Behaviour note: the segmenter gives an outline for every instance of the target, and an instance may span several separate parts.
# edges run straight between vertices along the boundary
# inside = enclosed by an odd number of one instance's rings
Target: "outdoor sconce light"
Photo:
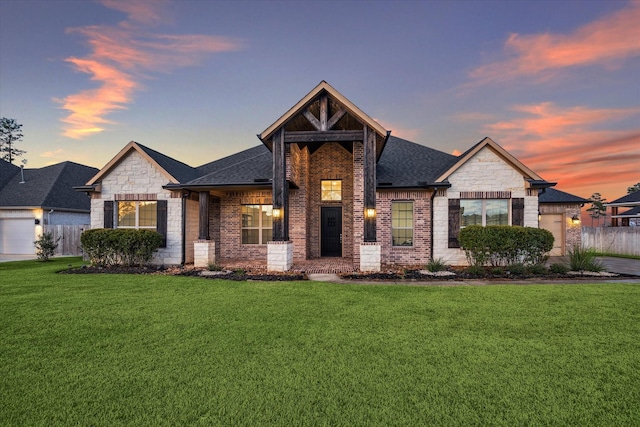
[[[375,208],[367,208],[365,211],[365,216],[368,218],[373,218],[376,216],[376,212]]]
[[[578,215],[573,215],[571,219],[572,222],[575,226],[575,224],[579,224],[580,223],[580,219]]]
[[[273,218],[276,219],[280,219],[282,215],[282,210],[279,208],[275,208],[272,210]]]
[[[538,212],[538,222],[542,221],[541,220],[541,214],[539,210]]]
[[[39,225],[40,223],[40,219],[36,218],[35,219],[35,225]]]

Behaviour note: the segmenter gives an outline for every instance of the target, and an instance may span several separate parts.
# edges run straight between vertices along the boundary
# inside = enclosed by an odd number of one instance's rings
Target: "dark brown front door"
[[[326,257],[342,257],[342,207],[321,207],[321,256]]]

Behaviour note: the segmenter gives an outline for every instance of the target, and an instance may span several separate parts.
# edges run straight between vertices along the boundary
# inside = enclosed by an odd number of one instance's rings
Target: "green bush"
[[[543,264],[532,264],[534,265],[527,266],[526,269],[527,273],[534,275],[543,275],[548,273],[549,271],[545,265]]]
[[[559,263],[555,263],[550,266],[550,270],[552,273],[559,274],[566,274],[569,270],[568,266],[564,264]]]
[[[34,242],[36,249],[36,254],[39,260],[44,261],[48,261],[50,257],[54,256],[55,249],[57,248],[60,237],[54,240],[52,232],[45,232],[37,238],[39,239]]]
[[[82,247],[92,264],[101,266],[120,265],[130,266],[137,265],[143,265],[147,263],[152,259],[153,255],[162,244],[163,238],[160,234],[153,230],[119,229],[93,229],[82,232],[81,239]]]
[[[603,270],[604,268],[600,262],[596,260],[597,252],[591,248],[583,248],[577,245],[568,250],[569,260],[569,268],[574,271],[586,271],[599,272]]]
[[[507,269],[511,275],[523,275],[526,273],[526,269],[524,265],[520,263],[516,263],[508,266]]]
[[[458,238],[470,265],[484,266],[488,264],[492,266],[507,266],[515,264],[531,265],[542,264],[549,258],[547,254],[553,247],[553,236],[549,231],[531,227],[509,226],[481,226],[476,225],[463,228]]]

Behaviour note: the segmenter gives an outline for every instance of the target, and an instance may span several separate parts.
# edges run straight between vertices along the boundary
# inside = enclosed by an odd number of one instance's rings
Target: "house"
[[[98,171],[97,169],[68,161],[41,168],[23,169],[0,159],[0,254],[35,254],[34,241],[44,232],[56,225],[88,225],[90,220],[90,200],[84,195],[73,190],[73,187],[85,182]]]
[[[156,228],[165,238],[165,245],[156,254],[154,262],[164,264],[194,263],[198,266],[235,259],[265,259],[269,270],[287,270],[298,260],[339,257],[351,260],[363,271],[379,270],[381,264],[390,263],[409,265],[424,264],[432,258],[440,258],[450,264],[463,265],[466,259],[457,239],[460,228],[473,224],[538,226],[539,192],[556,184],[544,180],[490,138],[483,139],[458,157],[396,137],[327,83],[323,81],[257,136],[262,143],[254,147],[198,167],[192,167],[136,142],[130,142],[85,185],[76,189],[91,194],[91,227]]]
[[[630,193],[611,202],[605,204],[606,207],[611,207],[612,227],[625,226],[636,226],[640,225],[640,190]],[[619,212],[619,208],[627,208],[631,208],[620,213]]]
[[[538,198],[539,202],[539,227],[549,230],[554,235],[554,246],[550,254],[552,256],[562,256],[567,254],[567,248],[580,247],[582,235],[581,218],[581,208],[590,200],[567,193],[554,188],[548,188],[541,191]]]

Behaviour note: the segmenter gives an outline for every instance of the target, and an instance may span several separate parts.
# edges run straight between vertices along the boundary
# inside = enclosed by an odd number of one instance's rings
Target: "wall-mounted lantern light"
[[[573,215],[571,219],[572,223],[575,225],[579,224],[581,221],[579,216],[577,215]]]
[[[369,208],[365,209],[365,216],[368,218],[375,218],[376,214],[376,212],[375,208]]]
[[[539,210],[538,212],[538,222],[542,221],[541,220],[541,216],[542,216]]]
[[[40,220],[39,218],[35,218],[35,225],[40,225]]]
[[[282,209],[278,208],[274,208],[272,211],[273,217],[275,219],[280,219],[282,216]]]

